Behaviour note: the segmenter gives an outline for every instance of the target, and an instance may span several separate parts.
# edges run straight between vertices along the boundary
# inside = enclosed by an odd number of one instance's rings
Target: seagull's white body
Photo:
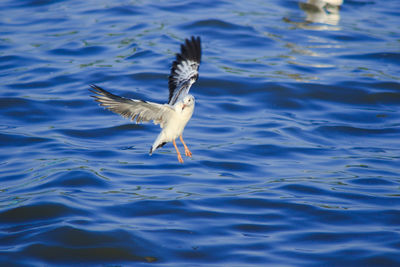
[[[193,83],[197,81],[198,77],[198,72],[201,56],[201,46],[199,37],[196,38],[192,37],[191,40],[186,39],[185,44],[181,45],[181,53],[176,55],[176,60],[172,63],[171,73],[169,77],[169,99],[168,104],[161,104],[133,99],[129,99],[115,95],[95,85],[91,85],[95,100],[109,110],[131,119],[132,121],[136,119],[136,123],[153,120],[155,124],[160,124],[162,130],[151,147],[150,152],[150,156],[157,148],[161,147],[168,142],[172,141],[177,153],[179,162],[184,162],[176,145],[175,139],[179,137],[185,148],[185,155],[191,157],[191,153],[184,142],[182,135],[184,128],[192,116],[194,110],[195,102],[194,97],[188,93]]]
[[[186,96],[190,98],[185,99],[187,104],[183,104],[184,102],[177,102],[173,107],[173,111],[170,116],[171,116],[164,125],[162,130],[153,144],[150,151],[150,154],[156,149],[166,143],[171,142],[180,136],[181,136],[186,125],[191,118],[193,113],[195,104],[193,96],[188,95]]]

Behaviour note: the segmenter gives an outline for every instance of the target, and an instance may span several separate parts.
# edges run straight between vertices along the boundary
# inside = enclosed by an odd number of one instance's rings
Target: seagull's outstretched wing
[[[172,115],[174,110],[169,104],[163,104],[165,105],[139,100],[129,99],[115,95],[95,85],[90,85],[92,89],[91,92],[96,93],[93,96],[100,105],[103,106],[111,111],[121,115],[134,121],[136,117],[136,123],[145,122],[153,120],[155,124],[159,124],[162,128],[164,125]]]
[[[173,106],[177,101],[179,99],[188,93],[193,83],[197,81],[198,77],[198,71],[201,59],[201,44],[200,37],[191,37],[191,40],[186,39],[184,44],[181,45],[181,53],[176,55],[176,60],[172,63],[171,73],[169,77],[169,99],[168,103]]]

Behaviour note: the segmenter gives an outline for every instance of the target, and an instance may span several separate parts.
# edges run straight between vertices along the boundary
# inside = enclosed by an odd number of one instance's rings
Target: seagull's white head
[[[187,95],[183,98],[184,99],[176,104],[176,108],[181,111],[185,110],[183,109],[193,108],[195,103],[195,100],[193,96],[191,95]]]

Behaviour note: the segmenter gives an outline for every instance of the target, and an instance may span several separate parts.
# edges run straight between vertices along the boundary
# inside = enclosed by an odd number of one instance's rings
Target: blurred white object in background
[[[318,23],[322,23],[332,25],[337,25],[340,19],[339,8],[343,4],[343,0],[308,0],[307,3],[300,2],[299,5],[302,10],[305,11],[307,15],[306,20],[308,22]]]

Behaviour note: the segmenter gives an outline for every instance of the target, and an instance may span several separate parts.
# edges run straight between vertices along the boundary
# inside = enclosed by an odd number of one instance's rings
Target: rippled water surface
[[[87,265],[114,266],[156,265],[163,266],[400,266],[400,11],[398,0],[379,1],[345,0],[341,6],[291,1],[72,1],[0,1],[0,261],[4,266]],[[193,35],[202,37],[203,56],[199,79],[190,92],[196,97],[196,110],[184,133],[185,140],[194,155],[192,159],[184,157],[185,164],[178,163],[173,145],[169,143],[150,157],[147,152],[161,129],[153,124],[137,125],[98,106],[90,96],[88,84],[93,83],[122,96],[165,103],[168,97],[167,82],[170,65],[183,40]]]

